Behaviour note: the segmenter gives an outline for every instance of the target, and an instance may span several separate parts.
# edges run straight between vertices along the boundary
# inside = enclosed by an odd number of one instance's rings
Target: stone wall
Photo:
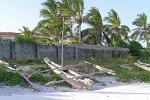
[[[61,57],[61,46],[42,45],[29,44],[23,43],[0,43],[0,59],[13,59],[15,60],[34,59],[38,58],[43,59],[45,57],[49,57],[51,59],[60,59]],[[129,51],[127,48],[123,48],[105,47],[101,46],[87,45],[72,45],[68,46],[64,46],[64,59],[79,59],[92,58],[90,57],[97,58],[111,58],[124,57],[128,55]]]

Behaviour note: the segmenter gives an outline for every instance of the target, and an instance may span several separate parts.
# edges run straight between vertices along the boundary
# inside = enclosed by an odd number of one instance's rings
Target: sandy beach
[[[0,98],[0,100],[150,100],[150,84],[142,83],[138,83],[140,84],[128,85],[127,85],[115,87],[106,88],[98,90],[90,91],[72,91],[68,89],[63,88],[63,91],[62,88],[47,92],[34,92],[29,89],[26,89],[21,92],[23,93],[19,92],[17,95],[17,92],[14,94],[1,95]],[[6,89],[8,89],[7,87]]]
[[[37,92],[32,89],[22,87],[18,86],[12,86],[14,87],[6,86],[2,86],[0,89],[0,100],[150,100],[150,84],[146,83],[134,83],[130,84],[117,82],[111,77],[106,77],[102,78],[104,79],[106,83],[105,86],[99,85],[95,85],[95,90],[88,91],[86,90],[81,90],[73,89],[66,87],[46,87],[38,85],[41,91],[39,92]]]

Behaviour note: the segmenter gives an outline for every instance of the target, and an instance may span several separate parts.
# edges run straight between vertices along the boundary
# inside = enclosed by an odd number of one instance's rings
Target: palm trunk
[[[63,19],[63,28],[61,36],[61,66],[63,66],[64,62],[64,54],[63,51],[64,53],[64,48],[63,44],[64,40],[63,42],[64,32],[64,16]]]
[[[79,23],[79,27],[78,31],[79,37],[79,43],[81,43],[81,23]]]
[[[71,17],[70,18],[70,35],[73,36],[72,27],[73,27]]]

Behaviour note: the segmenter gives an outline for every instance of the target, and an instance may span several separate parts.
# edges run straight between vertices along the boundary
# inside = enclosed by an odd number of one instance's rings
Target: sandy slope
[[[150,84],[140,83],[139,84],[129,85],[120,86],[116,87],[107,88],[99,90],[91,91],[86,91],[78,92],[80,91],[68,92],[60,92],[56,91],[45,93],[39,93],[19,95],[4,96],[0,96],[0,100],[150,100]]]

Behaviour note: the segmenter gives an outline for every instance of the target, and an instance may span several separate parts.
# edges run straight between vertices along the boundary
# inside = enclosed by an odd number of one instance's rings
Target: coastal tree
[[[107,28],[103,23],[102,17],[98,9],[94,7],[92,7],[89,11],[85,17],[85,23],[86,23],[91,27],[89,28],[88,28],[82,31],[82,38],[84,38],[83,40],[88,43],[98,45],[103,45],[110,44],[111,41],[110,40],[108,36],[107,37],[107,33],[106,28]]]
[[[150,25],[147,20],[147,15],[144,13],[141,14],[138,14],[136,19],[135,20],[132,24],[136,26],[135,30],[134,28],[133,31],[133,32],[131,36],[133,39],[141,41],[146,41],[147,48],[150,41]]]
[[[109,13],[108,11],[108,17],[105,17],[104,22],[105,20],[108,24],[109,28],[111,31],[110,32],[112,33],[109,34],[110,38],[112,41],[113,46],[117,46],[121,44],[120,43],[122,44],[127,43],[129,39],[128,38],[128,34],[130,31],[129,27],[125,25],[121,25],[121,21],[119,16],[117,12],[116,11],[112,9],[112,11],[111,9]]]

